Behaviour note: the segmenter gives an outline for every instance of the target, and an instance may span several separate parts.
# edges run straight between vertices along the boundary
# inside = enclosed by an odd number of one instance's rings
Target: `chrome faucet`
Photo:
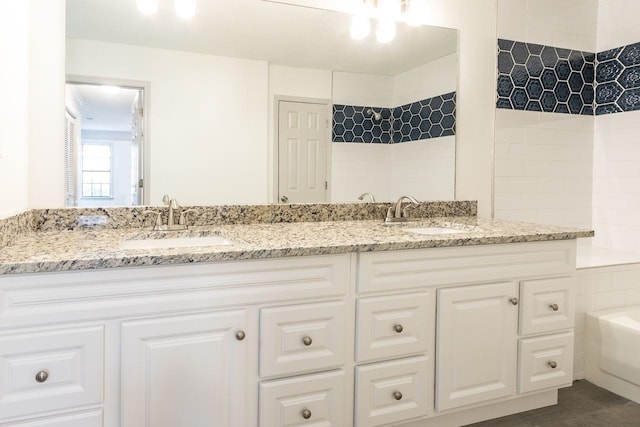
[[[375,202],[375,198],[372,193],[368,192],[365,192],[358,197],[358,200],[364,201],[363,200],[368,197],[370,200],[370,202]]]
[[[404,222],[408,220],[406,214],[406,210],[410,205],[403,209],[402,204],[404,200],[408,200],[411,204],[416,206],[420,204],[416,199],[410,196],[401,196],[396,203],[394,208],[393,206],[388,208],[387,215],[384,222]]]

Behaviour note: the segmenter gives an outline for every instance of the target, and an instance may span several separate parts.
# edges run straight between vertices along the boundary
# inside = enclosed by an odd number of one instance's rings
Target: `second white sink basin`
[[[165,235],[163,232],[141,233],[126,237],[121,242],[121,249],[151,249],[196,247],[219,246],[228,246],[236,243],[225,236],[219,234],[219,232],[193,232],[190,230],[182,232],[169,232]]]
[[[427,235],[444,235],[465,233],[469,230],[461,230],[448,228],[438,227],[421,227],[419,228],[404,228],[402,231],[418,234]]]

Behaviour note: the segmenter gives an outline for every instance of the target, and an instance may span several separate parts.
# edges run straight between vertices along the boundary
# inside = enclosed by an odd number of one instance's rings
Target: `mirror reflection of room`
[[[158,0],[156,13],[148,15],[139,11],[134,0],[67,0],[66,74],[73,76],[144,82],[148,85],[145,145],[148,149],[142,172],[144,204],[159,204],[164,194],[173,194],[185,205],[335,202],[359,202],[358,196],[369,191],[380,201],[396,200],[400,195],[411,194],[421,200],[453,200],[455,184],[455,95],[457,91],[457,30],[398,22],[394,38],[380,38],[375,22],[366,37],[352,38],[352,14],[287,5],[267,1],[199,2],[194,16],[186,20],[176,14],[172,1]],[[317,132],[301,137],[284,131],[280,114],[288,114],[287,125],[295,115],[301,124],[315,123]],[[305,113],[307,105],[317,108],[310,117]],[[375,122],[373,113],[381,113],[381,121]]]

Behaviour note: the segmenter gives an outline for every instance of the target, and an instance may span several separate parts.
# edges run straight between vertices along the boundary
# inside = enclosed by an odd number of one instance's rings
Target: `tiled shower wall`
[[[336,104],[333,108],[333,142],[364,143],[396,143],[416,141],[455,135],[455,122],[456,100],[455,92],[429,98],[392,108],[345,105]],[[376,113],[382,117],[378,120],[374,119]]]

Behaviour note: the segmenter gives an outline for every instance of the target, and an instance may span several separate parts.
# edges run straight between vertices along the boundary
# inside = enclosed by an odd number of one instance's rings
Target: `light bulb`
[[[376,38],[378,42],[383,43],[387,43],[391,41],[395,38],[396,34],[396,26],[395,22],[389,19],[379,19],[376,30]]]
[[[425,13],[425,9],[424,5],[421,1],[415,0],[411,0],[408,4],[406,12],[406,20],[407,24],[414,27],[422,24],[423,20],[423,16]]]
[[[195,16],[196,8],[196,0],[175,0],[175,11],[178,17],[185,19],[190,19]]]
[[[151,15],[157,12],[158,8],[158,0],[137,0],[137,7],[140,12],[147,15]]]
[[[354,15],[351,20],[350,32],[352,39],[359,40],[366,38],[369,35],[371,27],[370,19],[368,17],[361,15]]]

